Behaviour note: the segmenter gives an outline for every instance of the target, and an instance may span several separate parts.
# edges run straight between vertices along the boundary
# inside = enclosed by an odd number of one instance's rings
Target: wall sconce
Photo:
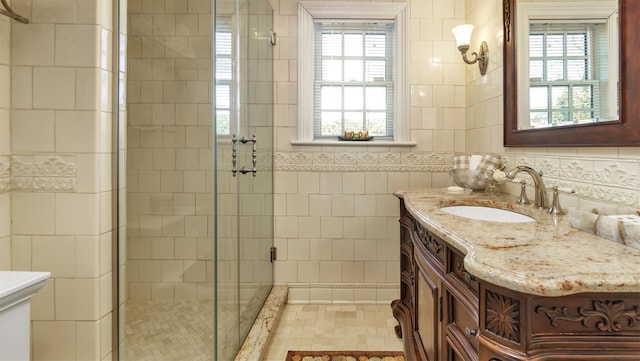
[[[488,55],[488,46],[484,40],[481,45],[479,54],[475,52],[472,52],[473,59],[471,60],[466,56],[470,45],[471,34],[475,25],[467,24],[463,24],[453,28],[452,31],[456,39],[457,46],[462,55],[464,62],[468,64],[474,64],[478,61],[481,75],[485,75],[487,70],[489,53]]]

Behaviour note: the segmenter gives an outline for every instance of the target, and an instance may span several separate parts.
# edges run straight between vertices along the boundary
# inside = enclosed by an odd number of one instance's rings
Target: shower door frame
[[[273,201],[273,53],[271,41],[272,10],[268,0],[224,1],[216,0],[215,4],[214,39],[218,28],[218,21],[224,17],[217,6],[232,4],[233,12],[225,19],[231,23],[232,69],[229,134],[223,135],[214,134],[215,164],[215,243],[215,259],[216,359],[226,360],[238,351],[252,324],[273,285],[273,264],[271,258],[274,238]],[[236,217],[233,224],[236,240],[235,246],[224,245],[232,239],[224,232],[229,230],[229,219],[223,219],[225,210],[221,205],[221,188],[235,194]],[[228,286],[227,277],[235,277],[237,284],[236,290],[224,290]],[[226,323],[231,311],[235,322]],[[217,115],[214,96],[214,117],[218,126]],[[231,347],[223,341],[223,337],[235,344]],[[256,282],[257,278],[266,277],[265,283]],[[229,335],[235,329],[239,330],[237,335]],[[233,310],[229,311],[227,304],[231,304]],[[266,59],[259,58],[267,54]]]

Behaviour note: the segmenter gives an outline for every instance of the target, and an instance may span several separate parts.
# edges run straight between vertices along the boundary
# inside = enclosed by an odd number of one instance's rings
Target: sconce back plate
[[[481,75],[485,75],[487,71],[489,60],[488,46],[486,42],[487,41],[483,41],[481,45],[479,55],[478,53],[479,65]]]

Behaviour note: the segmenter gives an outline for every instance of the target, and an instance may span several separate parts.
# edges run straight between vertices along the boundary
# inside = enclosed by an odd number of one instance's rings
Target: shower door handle
[[[252,171],[254,178],[257,173],[257,138],[255,133],[250,140],[243,136],[241,139],[237,139],[234,134],[232,138],[233,145],[232,160],[233,164],[233,168],[232,172],[234,177],[238,171],[243,175]],[[236,167],[237,161],[237,152],[236,154],[238,140],[242,145],[252,141],[252,169],[248,169],[244,166],[238,170]]]
[[[237,144],[238,140],[235,134],[233,134],[232,137],[232,174],[234,178],[238,172],[237,167]]]
[[[253,134],[252,139],[252,169],[253,177],[255,177],[257,173],[257,167],[256,169],[257,163],[257,138],[255,134]]]

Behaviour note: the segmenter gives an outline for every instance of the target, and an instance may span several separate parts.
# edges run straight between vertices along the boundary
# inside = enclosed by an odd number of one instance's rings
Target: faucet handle
[[[567,193],[569,194],[573,194],[577,192],[573,189],[568,187],[557,187],[559,192]],[[555,186],[554,188],[556,188]]]
[[[521,186],[521,190],[520,195],[517,199],[516,202],[518,204],[522,204],[526,205],[530,204],[530,202],[527,196],[526,191],[526,186],[527,182],[525,180],[521,180],[520,182]]]
[[[553,198],[551,207],[547,210],[547,213],[557,215],[563,215],[567,213],[561,208],[559,200],[559,192],[568,193],[575,193],[575,190],[572,189],[567,187],[563,188],[559,188],[558,186],[555,186],[551,188],[553,191]]]

